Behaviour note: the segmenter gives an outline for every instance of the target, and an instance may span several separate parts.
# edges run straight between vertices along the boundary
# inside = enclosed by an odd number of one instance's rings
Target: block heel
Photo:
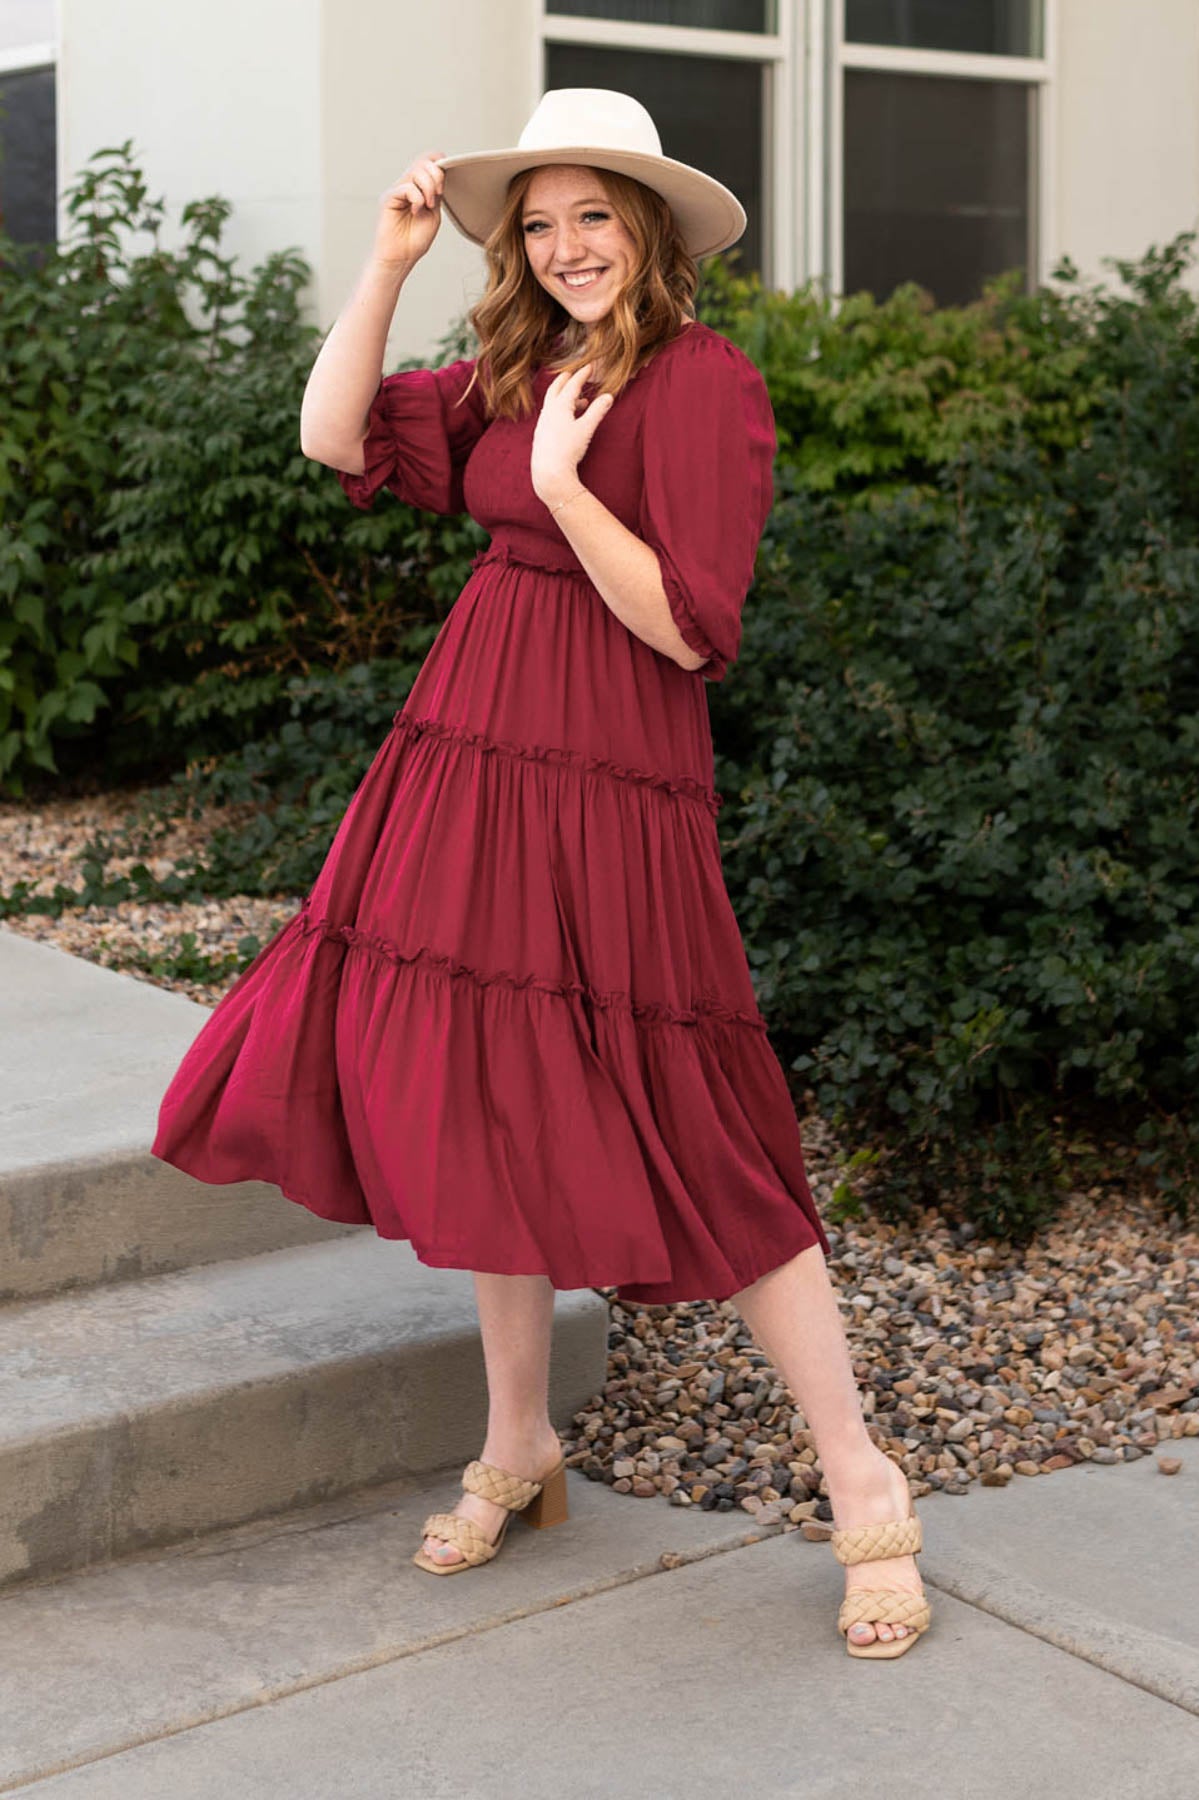
[[[563,1459],[544,1479],[540,1490],[523,1511],[521,1515],[529,1525],[535,1528],[543,1528],[567,1521],[569,1514],[565,1463]]]

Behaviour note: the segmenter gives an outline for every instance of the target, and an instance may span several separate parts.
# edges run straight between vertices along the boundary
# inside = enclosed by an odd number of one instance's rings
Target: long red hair
[[[634,242],[633,269],[607,313],[588,330],[547,293],[530,268],[521,221],[524,196],[538,168],[519,172],[510,182],[503,214],[484,245],[488,275],[486,292],[467,315],[479,342],[475,371],[490,416],[525,417],[534,409],[532,374],[541,365],[573,371],[591,360],[590,388],[616,394],[651,355],[695,318],[694,296],[699,284],[699,267],[683,245],[675,218],[663,197],[636,179],[614,171],[591,169]]]

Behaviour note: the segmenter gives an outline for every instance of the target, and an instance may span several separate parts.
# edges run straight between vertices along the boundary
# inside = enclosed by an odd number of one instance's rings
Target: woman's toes
[[[438,1562],[450,1562],[461,1560],[460,1553],[455,1546],[451,1545],[440,1539],[425,1539],[425,1552]]]
[[[851,1636],[860,1643],[868,1643],[873,1639],[874,1629],[869,1623],[860,1623],[851,1627]]]

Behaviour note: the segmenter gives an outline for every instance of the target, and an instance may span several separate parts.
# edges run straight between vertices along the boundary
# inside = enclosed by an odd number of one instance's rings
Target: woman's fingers
[[[436,197],[440,195],[444,184],[444,172],[435,166],[433,159],[430,155],[415,162],[402,180],[401,192],[405,194],[414,210],[422,205],[432,206]]]
[[[573,383],[578,387],[583,386],[583,379],[587,373],[594,365],[589,361],[572,373],[562,369],[551,381],[551,390],[560,386],[564,387]]]

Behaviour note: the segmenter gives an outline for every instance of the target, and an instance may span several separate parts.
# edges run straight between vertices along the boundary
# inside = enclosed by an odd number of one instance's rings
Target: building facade
[[[290,244],[313,264],[312,316],[325,328],[338,313],[370,248],[380,196],[419,151],[454,152],[511,145],[546,87],[605,86],[636,94],[657,120],[665,153],[714,173],[742,198],[750,218],[738,264],[783,289],[817,278],[835,295],[867,289],[882,298],[903,280],[920,281],[941,305],[972,300],[989,274],[1016,267],[1033,286],[1066,254],[1087,274],[1116,280],[1101,258],[1132,257],[1199,223],[1199,0],[434,0],[209,0],[203,9],[163,6],[159,0],[0,0],[0,215],[16,237],[42,239],[61,229],[61,192],[95,149],[131,138],[152,195],[163,195],[173,218],[188,200],[220,192],[235,206],[225,241],[247,263]],[[388,348],[390,358],[425,355],[483,291],[483,257],[446,219],[432,251],[405,287]]]

